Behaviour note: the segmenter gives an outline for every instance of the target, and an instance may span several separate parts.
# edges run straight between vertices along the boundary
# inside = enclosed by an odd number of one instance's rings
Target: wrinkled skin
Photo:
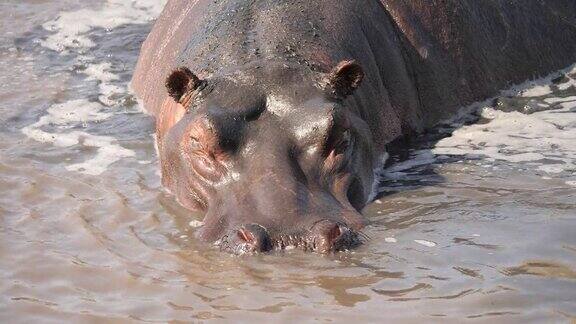
[[[531,77],[561,68],[576,60],[576,4],[568,0],[523,2],[509,1],[441,0],[432,4],[400,1],[258,0],[194,1],[170,0],[144,45],[133,80],[133,87],[157,122],[157,136],[163,183],[186,208],[206,211],[204,224],[199,231],[200,238],[233,253],[261,251],[292,246],[322,252],[342,250],[359,244],[359,232],[366,222],[359,213],[368,201],[374,179],[372,170],[379,167],[387,144],[398,138],[421,132],[447,116],[459,106],[494,95],[498,90]]]

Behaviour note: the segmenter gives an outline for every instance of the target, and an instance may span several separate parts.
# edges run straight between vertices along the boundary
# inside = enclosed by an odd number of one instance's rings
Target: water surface
[[[0,40],[0,277],[0,323],[58,322],[188,322],[205,320],[251,322],[255,320],[340,322],[353,321],[408,323],[439,322],[571,323],[576,320],[576,96],[574,69],[565,70],[563,79],[552,77],[508,91],[498,108],[508,110],[526,105],[553,109],[528,115],[483,108],[480,121],[470,125],[464,117],[442,125],[408,152],[409,158],[383,171],[379,198],[364,210],[371,223],[365,232],[371,239],[356,250],[325,256],[295,251],[241,257],[227,255],[194,240],[191,221],[201,221],[202,215],[184,210],[161,188],[152,135],[153,119],[143,113],[127,87],[142,43],[162,5],[152,0],[110,0],[102,2],[24,0],[1,3]],[[437,142],[439,132],[455,134]],[[492,105],[489,101],[473,108]]]

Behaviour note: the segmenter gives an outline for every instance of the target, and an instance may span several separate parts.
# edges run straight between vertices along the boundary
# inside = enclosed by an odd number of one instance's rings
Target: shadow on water
[[[418,189],[424,187],[437,185],[445,182],[445,178],[434,170],[436,165],[447,164],[463,161],[468,161],[481,159],[479,157],[454,155],[446,155],[438,156],[432,152],[432,148],[441,140],[452,135],[452,133],[459,127],[446,123],[442,123],[424,133],[409,137],[407,136],[398,139],[388,144],[386,148],[388,156],[383,169],[376,174],[379,178],[377,187],[378,193],[375,195],[374,200],[382,198],[396,193]],[[478,112],[473,111],[462,120],[459,125],[462,126],[483,122]]]

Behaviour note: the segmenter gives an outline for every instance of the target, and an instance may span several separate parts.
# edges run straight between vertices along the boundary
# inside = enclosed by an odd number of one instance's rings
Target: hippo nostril
[[[328,220],[323,220],[314,224],[311,230],[312,239],[314,250],[321,253],[325,253],[339,250],[350,246],[348,238],[353,236],[352,232],[345,226]]]
[[[256,240],[253,234],[247,230],[243,228],[242,228],[237,231],[237,232],[239,239],[243,240],[242,241],[250,243],[255,241]]]
[[[270,250],[273,246],[269,234],[265,228],[257,224],[246,224],[236,231],[238,247],[242,252],[264,252]]]
[[[342,232],[341,228],[338,224],[334,224],[327,234],[327,240],[331,242],[333,242],[335,241],[341,236]]]

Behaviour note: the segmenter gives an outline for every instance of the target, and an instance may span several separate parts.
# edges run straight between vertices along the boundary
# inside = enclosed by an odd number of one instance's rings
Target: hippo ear
[[[189,69],[185,67],[181,67],[171,72],[172,73],[166,79],[165,83],[169,96],[173,98],[178,102],[179,102],[183,95],[198,88],[203,82],[193,73]]]
[[[345,60],[340,62],[337,66],[332,69],[328,76],[328,82],[335,94],[343,98],[350,95],[359,86],[363,79],[364,75],[363,69],[359,64],[352,60]]]

